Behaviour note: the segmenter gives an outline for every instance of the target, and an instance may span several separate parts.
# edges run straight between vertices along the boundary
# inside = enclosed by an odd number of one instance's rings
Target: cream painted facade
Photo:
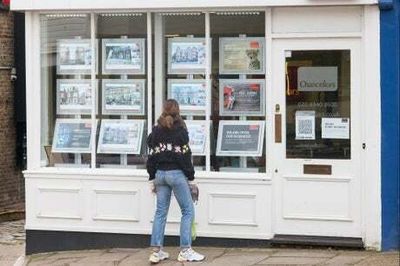
[[[43,1],[13,0],[11,8],[26,12],[26,31],[28,167],[24,174],[26,179],[26,230],[33,230],[119,233],[126,234],[150,234],[155,201],[148,188],[146,171],[142,169],[97,168],[93,161],[90,168],[44,167],[41,124],[47,119],[40,111],[46,103],[42,95],[40,40],[40,15],[47,14],[85,13],[90,15],[92,45],[95,45],[94,19],[99,13],[130,12],[139,12],[147,14],[147,43],[155,45],[147,45],[146,86],[155,95],[146,98],[147,104],[148,129],[151,129],[151,115],[158,116],[165,91],[158,77],[163,73],[162,64],[152,64],[151,58],[158,60],[163,48],[159,43],[162,24],[157,22],[163,12],[198,12],[204,15],[204,29],[207,65],[210,65],[211,44],[210,31],[210,15],[216,12],[264,12],[265,16],[265,145],[265,172],[255,173],[212,171],[210,161],[212,155],[209,148],[212,144],[209,137],[206,144],[205,169],[195,172],[201,193],[200,201],[196,208],[197,236],[204,237],[255,239],[269,240],[278,234],[361,238],[366,248],[380,249],[381,238],[380,215],[380,128],[375,125],[380,125],[379,41],[379,13],[377,1],[368,0],[338,1],[308,1],[304,0],[268,1],[104,1]],[[288,51],[346,50],[350,52],[351,122],[351,160],[297,158],[291,159],[286,157],[285,118],[285,62]],[[178,205],[173,201],[167,223],[167,234],[178,235],[180,214]],[[331,165],[331,174],[307,174],[303,172],[304,165]],[[276,142],[277,114],[282,114],[282,142]],[[211,65],[204,72],[207,86],[211,86]],[[206,121],[211,122],[211,99],[207,102]],[[94,85],[96,69],[93,64],[91,71],[91,80]],[[96,145],[92,145],[91,156],[96,157]],[[96,118],[93,109],[92,122]],[[207,100],[212,97],[208,91]]]

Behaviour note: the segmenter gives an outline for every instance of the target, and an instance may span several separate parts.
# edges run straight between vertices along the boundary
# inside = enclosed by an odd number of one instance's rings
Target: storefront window
[[[175,98],[180,104],[181,112],[187,124],[194,163],[196,170],[258,172],[265,172],[266,167],[265,154],[266,96],[265,74],[266,70],[265,53],[265,12],[211,12],[209,21],[210,39],[206,35],[206,14],[201,12],[179,13],[155,13],[151,15],[151,32],[147,27],[147,13],[117,13],[50,15],[41,15],[42,80],[43,104],[42,116],[44,126],[42,130],[43,164],[51,166],[144,168],[147,154],[145,141],[151,127],[161,113],[162,103],[166,98]],[[154,60],[149,61],[146,54],[150,44]],[[92,43],[95,43],[95,57],[92,63]],[[153,79],[149,80],[148,65],[152,68]],[[91,30],[91,16],[94,16],[94,28]],[[152,42],[148,43],[149,31],[152,35]],[[94,138],[95,150],[90,146]],[[207,54],[207,42],[211,47]]]
[[[42,121],[41,136],[42,148],[42,165],[54,166],[61,165],[72,165],[88,167],[91,162],[91,130],[92,126],[91,114],[94,107],[94,90],[91,85],[92,55],[90,33],[90,14],[52,14],[50,15],[42,15],[40,19],[41,25],[41,55]]]
[[[97,145],[97,167],[125,167],[144,168],[146,153],[146,140],[148,124],[147,109],[147,99],[150,95],[147,89],[146,53],[147,39],[147,15],[140,13],[98,14],[97,25],[97,38],[100,44],[99,55],[99,65],[100,73],[97,77],[99,81],[99,117],[100,124]]]
[[[146,47],[147,27],[146,14],[138,13],[130,13],[114,14],[95,14],[95,29],[91,29],[91,14],[41,15],[41,48],[42,102],[47,103],[42,105],[42,142],[44,149],[42,161],[43,165],[67,167],[94,167],[125,167],[144,168],[146,153],[145,141],[148,127],[147,100],[151,95],[147,89]],[[95,57],[92,62],[92,42],[95,43]],[[96,32],[95,40],[91,39],[91,32]],[[96,74],[92,76],[92,64],[93,62]],[[95,143],[95,151],[92,155],[92,144]],[[96,119],[91,119],[94,112]]]
[[[265,172],[265,112],[266,108],[265,63],[265,16],[263,12],[217,12],[210,15],[210,22],[212,45],[212,104],[211,115],[212,125],[211,138],[216,147],[212,151],[212,170],[220,171]]]
[[[351,129],[350,98],[350,50],[329,50],[327,51],[286,51],[286,154],[287,158],[343,159],[350,159],[351,143],[350,139]]]
[[[206,157],[207,129],[210,125],[206,118],[207,99],[206,92],[206,81],[205,77],[206,65],[205,18],[204,13],[162,13],[157,15],[159,19],[156,21],[155,30],[158,32],[163,32],[162,45],[161,49],[165,50],[163,59],[165,63],[163,86],[165,89],[163,95],[163,99],[172,98],[178,101],[182,115],[188,128],[189,133],[190,145],[193,156],[193,164],[197,170],[206,170]],[[155,66],[160,64],[157,59]],[[156,78],[160,76],[156,74]]]

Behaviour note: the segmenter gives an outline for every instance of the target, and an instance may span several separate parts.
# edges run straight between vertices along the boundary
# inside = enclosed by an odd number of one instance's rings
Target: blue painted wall
[[[399,151],[400,147],[399,140],[399,101],[400,79],[400,14],[400,0],[382,0],[380,3],[380,23],[381,65],[381,93],[382,115],[382,148],[381,153],[382,179],[381,183],[382,187],[382,250],[390,250],[399,249],[399,228],[400,224],[399,215]]]

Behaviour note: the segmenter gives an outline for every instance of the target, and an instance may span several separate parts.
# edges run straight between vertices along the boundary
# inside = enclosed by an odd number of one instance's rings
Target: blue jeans
[[[151,246],[156,247],[163,247],[165,229],[168,212],[170,204],[171,195],[171,191],[173,191],[176,199],[180,207],[182,215],[180,226],[180,248],[186,248],[191,247],[192,240],[191,235],[191,227],[194,216],[194,208],[190,191],[187,179],[181,170],[171,170],[167,171],[157,170],[154,183],[156,187],[157,204],[152,231],[151,242]]]

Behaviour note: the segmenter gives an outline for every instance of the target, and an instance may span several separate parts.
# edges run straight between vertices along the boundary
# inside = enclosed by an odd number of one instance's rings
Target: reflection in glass
[[[212,170],[217,171],[265,172],[266,161],[264,136],[265,116],[265,35],[265,14],[261,12],[217,12],[210,15],[210,31],[212,40],[212,87],[211,118],[213,126],[211,133],[211,142],[215,148],[212,152],[211,160]],[[236,152],[223,152],[227,147],[235,148]],[[253,147],[251,152],[246,150]]]
[[[90,39],[90,14],[44,14],[40,16],[41,78],[41,148],[42,166],[63,166],[67,164],[76,167],[89,167],[91,160],[90,154],[91,150],[91,113],[93,101],[93,91],[91,87],[91,75],[92,60],[91,55],[92,49]]]
[[[326,51],[295,51],[287,52],[286,64],[286,158],[342,159],[351,159],[350,148],[351,119],[350,108],[350,50],[328,50]]]

